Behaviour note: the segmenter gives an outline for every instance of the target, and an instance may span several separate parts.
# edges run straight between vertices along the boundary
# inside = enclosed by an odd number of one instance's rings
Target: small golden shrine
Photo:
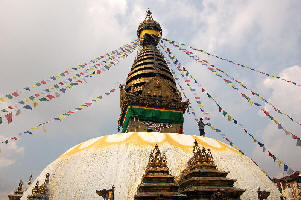
[[[195,141],[193,149],[193,157],[188,161],[186,169],[182,173],[180,177],[179,183],[180,187],[180,192],[187,195],[188,199],[208,199],[212,200],[217,199],[226,200],[235,199],[239,199],[241,195],[246,191],[234,187],[233,185],[236,180],[230,179],[226,177],[229,172],[219,171],[214,163],[214,161],[210,149],[200,148],[198,145],[197,141]]]
[[[142,49],[136,59],[126,80],[126,85],[120,85],[120,101],[121,113],[119,121],[119,128],[121,128],[122,132],[131,132],[135,131],[142,132],[150,131],[165,132],[182,133],[184,120],[183,115],[189,103],[188,102],[182,102],[181,94],[178,90],[174,79],[166,62],[160,52],[156,47],[161,39],[162,31],[160,24],[152,19],[152,13],[148,10],[145,20],[138,26],[137,34],[141,42]]]
[[[158,199],[186,199],[186,195],[180,194],[178,191],[179,186],[174,177],[169,172],[169,168],[167,167],[167,163],[165,154],[161,154],[160,150],[157,144],[150,155],[149,160],[145,173],[142,178],[142,183],[138,186],[137,193],[134,198],[135,200]]]

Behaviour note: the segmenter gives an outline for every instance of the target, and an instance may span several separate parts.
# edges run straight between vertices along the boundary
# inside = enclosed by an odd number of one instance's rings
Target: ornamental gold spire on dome
[[[121,115],[119,121],[119,128],[122,128],[122,132],[137,131],[146,131],[153,128],[162,127],[159,132],[176,132],[181,133],[184,119],[183,115],[188,105],[188,102],[182,102],[181,94],[178,90],[173,76],[167,64],[159,50],[156,47],[162,36],[162,30],[160,24],[153,19],[151,11],[147,10],[145,19],[138,25],[137,36],[139,37],[142,48],[135,60],[126,80],[126,84],[120,86],[120,99]],[[149,127],[151,123],[153,127]]]

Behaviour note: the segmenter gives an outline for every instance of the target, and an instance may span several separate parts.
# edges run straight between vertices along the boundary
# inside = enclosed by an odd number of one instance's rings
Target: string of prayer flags
[[[250,104],[252,107],[253,103],[253,102],[250,97],[243,93],[241,93],[241,97],[245,98]],[[198,56],[197,59],[195,58],[196,56],[191,52],[184,51],[188,56],[192,57],[195,61],[200,62]],[[288,135],[291,135],[293,139],[298,139],[299,137],[290,132],[286,132],[288,131],[283,127],[283,131]],[[277,125],[277,128],[279,123],[274,117],[269,114],[267,116],[266,112],[265,115]],[[208,67],[209,66],[213,66],[214,68],[214,65],[211,65],[208,61],[204,60],[202,60],[202,63]],[[235,85],[233,84],[231,87],[237,91],[239,92]],[[222,79],[226,82],[228,82],[230,81],[226,79]],[[168,51],[166,50],[167,54],[170,54],[170,50]],[[179,47],[174,44],[172,46]],[[165,51],[166,48],[162,47]],[[261,109],[262,112],[265,109]],[[228,121],[232,121],[232,118],[231,120],[227,119],[230,120]],[[162,40],[161,43],[163,44]],[[189,71],[185,72],[188,73],[188,72]],[[222,76],[219,77],[222,78]],[[209,95],[208,97],[210,98]],[[179,70],[179,67],[178,68]]]
[[[289,80],[286,79],[275,75],[270,75],[272,74],[267,73],[245,65],[237,63],[229,59],[218,56],[201,49],[197,49],[190,46],[186,44],[182,43],[181,43],[164,38],[161,39],[164,40],[170,43],[170,44],[177,45],[177,47],[181,48],[183,50],[187,50],[179,46],[185,46],[196,51],[203,53],[209,56],[215,57],[216,58],[227,62],[238,66],[243,68],[246,69],[257,72],[257,73],[265,75],[269,77],[278,79],[294,85],[297,86],[301,86],[301,84],[299,84],[293,81]]]
[[[275,111],[283,115],[284,115],[292,121],[296,123],[301,126],[301,122],[300,121],[295,119],[288,114],[282,111],[270,102],[268,101],[262,96],[257,92],[255,92],[247,87],[247,86],[240,81],[236,79],[230,75],[219,68],[209,63],[208,61],[204,60],[200,60],[200,58],[196,55],[182,48],[174,43],[173,44],[172,42],[173,46],[180,48],[179,49],[183,51],[189,56],[193,58],[198,62],[199,62],[203,65],[207,65],[209,70],[215,73],[216,76],[222,77],[216,72],[218,71],[230,78],[232,80],[236,82],[242,87],[249,91],[260,99],[271,106],[272,106]],[[225,79],[223,79],[225,82],[229,84],[232,88],[237,89],[235,85],[229,80]],[[251,105],[253,104],[250,98],[246,97],[245,97]],[[261,106],[260,104],[256,103],[254,103],[257,106]]]
[[[70,69],[67,69],[60,73],[55,75],[51,75],[49,79],[35,82],[35,83],[25,87],[21,90],[17,90],[2,97],[0,97],[0,101],[4,102],[8,99],[5,98],[12,99],[18,97],[22,91],[31,91],[31,88],[36,88],[46,84],[52,81],[54,81],[61,78],[71,74],[73,70],[74,71],[78,71],[85,68],[89,67],[90,64],[94,64],[98,61],[105,59],[105,56],[101,56],[91,60],[87,63],[82,64],[75,67],[71,67]],[[109,58],[113,58],[106,61],[110,61],[115,58],[114,54],[115,55],[119,56],[119,55],[123,58],[127,57],[129,52],[136,48],[139,43],[138,39],[134,41],[126,44],[106,54]],[[119,52],[124,52],[124,55],[120,55],[122,54]]]
[[[32,131],[42,128],[43,131],[46,132],[45,125],[51,122],[57,121],[61,121],[60,122],[67,117],[68,117],[83,109],[91,106],[102,99],[102,95],[100,95],[90,100],[92,101],[87,101],[87,102],[75,108],[73,109],[75,110],[69,110],[69,111],[62,114],[60,114],[47,121],[39,123],[36,125],[27,130],[24,131],[18,134],[20,136],[25,134],[29,134],[30,135],[34,133]],[[21,138],[19,137],[10,137],[12,138],[7,138],[0,142],[0,143],[4,144],[8,144],[11,141],[15,141]],[[110,92],[107,93],[111,94],[115,92],[117,90],[114,88],[108,91]],[[82,109],[76,109],[80,107]]]
[[[28,110],[32,110],[37,107],[39,103],[49,101],[58,97],[60,97],[60,95],[65,93],[67,89],[69,89],[73,88],[73,87],[83,83],[83,81],[87,82],[86,79],[87,78],[93,77],[94,75],[98,75],[101,73],[92,73],[87,76],[82,76],[90,70],[88,68],[85,72],[81,72],[76,76],[82,78],[78,79],[75,77],[67,79],[69,80],[59,82],[58,84],[55,84],[48,89],[47,89],[40,93],[36,93],[36,94],[25,98],[23,102],[23,100],[18,102],[23,107],[14,106],[17,108],[16,109],[11,106],[8,106],[8,108],[15,109],[17,113],[16,112],[16,116],[20,114],[20,109]],[[123,51],[115,51],[115,54],[118,53],[118,56],[111,56],[114,57],[114,62],[111,62],[108,67],[108,68],[105,69],[109,69],[113,66],[120,62],[117,58],[122,57],[122,58],[126,58],[125,54],[128,55],[133,52],[138,45],[138,43],[134,41],[133,45],[127,46],[127,51],[121,52]],[[93,70],[96,71],[95,69],[100,70],[100,63],[99,66],[94,66]],[[2,112],[7,112],[6,109],[3,109]],[[113,59],[106,59],[110,61]],[[25,104],[26,101],[28,104]],[[76,78],[77,80],[73,79]],[[54,91],[51,90],[56,90]]]
[[[237,124],[243,128],[244,132],[249,135],[252,139],[254,143],[258,144],[262,149],[263,147],[263,152],[267,151],[266,150],[266,148],[263,143],[260,142],[251,134],[244,128],[243,127],[243,125],[239,124],[236,120],[232,118],[232,116],[228,114],[228,120],[231,119],[230,121],[233,119],[234,125],[235,124]],[[273,155],[272,157],[275,163],[276,159],[280,168],[283,163],[284,166],[284,162],[278,159],[278,158],[269,151],[268,151],[270,156],[271,153]],[[171,59],[175,59],[175,55],[174,57],[169,49],[168,53],[162,45],[160,45],[161,47],[168,56]],[[216,128],[216,127],[209,123],[208,124],[208,125],[211,129],[220,134],[221,130]],[[181,72],[184,70],[179,66],[183,66],[178,62],[177,63],[178,66],[176,67],[179,71],[184,80],[185,76]],[[237,146],[232,143],[229,139],[224,137],[230,144],[232,146],[238,150],[239,150]],[[211,95],[207,95],[208,97],[209,98],[215,101],[216,105],[219,107],[221,107],[217,102]],[[177,83],[179,86],[186,99],[187,97],[187,96],[184,91],[184,90],[180,84],[178,83]],[[189,104],[189,108],[191,111],[190,113],[194,115],[196,117],[196,115],[192,107]],[[223,116],[227,116],[227,112],[223,110]],[[190,83],[185,82],[188,87],[190,87],[192,86],[188,84]],[[167,63],[171,63],[170,62],[167,57]],[[173,74],[177,74],[176,73],[171,69]],[[199,118],[195,118],[196,121],[198,121],[198,119]],[[198,84],[198,83],[195,79],[195,83]],[[187,74],[189,74],[189,73],[186,69]],[[205,110],[201,109],[202,112],[205,112],[203,111]],[[192,77],[192,78],[194,77],[190,76],[188,77]],[[179,82],[179,78],[177,81]]]

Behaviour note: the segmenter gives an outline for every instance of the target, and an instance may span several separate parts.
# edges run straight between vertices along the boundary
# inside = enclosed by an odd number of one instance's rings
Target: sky
[[[188,44],[193,47],[207,51],[268,73],[301,83],[301,14],[299,10],[301,2],[297,0],[262,1],[258,0],[248,1],[244,0],[216,1],[205,0],[201,1],[162,0],[146,1],[126,1],[116,0],[104,1],[89,0],[85,1],[75,0],[0,0],[0,96],[22,88],[100,56],[136,39],[136,31],[139,24],[144,18],[146,9],[150,8],[153,13],[153,18],[160,23],[163,30],[163,37]],[[102,101],[62,121],[47,124],[45,133],[41,130],[33,131],[33,135],[23,135],[18,141],[7,144],[0,144],[0,200],[7,199],[7,195],[15,189],[19,180],[26,181],[31,173],[36,178],[45,167],[71,147],[92,138],[117,132],[117,122],[120,113],[119,100],[119,90],[109,96],[105,96]],[[182,63],[214,98],[271,151],[294,170],[300,170],[301,162],[301,147],[296,147],[295,141],[281,131],[255,107],[242,99],[240,94],[227,85],[220,79],[176,49],[172,49]],[[13,122],[8,125],[6,119],[0,127],[0,139],[17,136],[21,132],[30,128],[41,121],[46,121],[77,106],[82,104],[103,93],[124,83],[137,52],[136,50],[129,57],[99,76],[92,77],[84,84],[74,88],[49,102],[41,103],[32,111],[24,111],[18,116],[13,116]],[[207,56],[199,54],[202,59],[206,59],[242,82],[298,121],[301,121],[301,88]],[[265,153],[239,128],[226,120],[218,111],[214,103],[205,96],[200,94],[201,99],[213,123],[220,129],[244,152],[272,177],[280,177],[284,175],[283,170]],[[300,126],[273,111],[271,107],[254,97],[259,102],[290,131],[301,137]],[[184,133],[198,135],[198,129],[190,114],[185,114]],[[206,136],[218,139],[225,142],[221,137],[206,127]],[[1,109],[14,101],[0,103]],[[198,116],[202,116],[202,112],[196,111]]]

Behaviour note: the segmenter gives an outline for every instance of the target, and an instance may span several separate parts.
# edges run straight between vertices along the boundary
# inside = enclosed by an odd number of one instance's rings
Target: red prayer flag
[[[7,120],[9,125],[12,121],[12,112],[10,113],[5,115],[5,116]]]
[[[269,156],[273,158],[274,156],[269,150],[268,152]]]
[[[83,82],[80,80],[75,81],[81,83]]]
[[[15,109],[11,106],[8,106],[9,109]]]
[[[19,139],[17,137],[13,137],[10,139],[17,140]]]
[[[38,94],[33,95],[36,97],[39,97],[41,95],[37,93]]]
[[[60,85],[64,85],[64,83],[63,82],[59,82]]]
[[[16,97],[20,96],[19,95],[17,92],[13,92],[12,95]]]
[[[41,82],[42,84],[46,84],[46,81],[42,80]]]
[[[85,103],[87,106],[91,106],[93,104],[91,103]]]
[[[298,136],[297,136],[292,133],[291,134],[293,139],[298,139]]]
[[[96,71],[98,75],[99,74],[101,73],[101,70],[98,70]]]
[[[195,97],[195,99],[200,99],[200,97]]]
[[[214,68],[208,68],[208,70],[214,70]]]
[[[73,114],[75,112],[70,111],[66,112],[69,114]]]
[[[205,90],[206,89],[202,88],[202,92],[205,92]]]
[[[100,66],[100,64],[96,64],[96,66]]]
[[[205,116],[205,120],[210,120],[210,118],[206,117]]]
[[[84,73],[82,72],[79,73],[82,75],[84,75]]]
[[[185,80],[185,82],[190,82],[190,80]]]
[[[49,94],[50,95],[45,96],[48,97],[51,101],[51,99],[56,98],[54,96]]]
[[[70,74],[69,73],[67,70],[63,72],[66,74]]]
[[[219,112],[223,111],[222,110],[222,109],[219,105]]]

